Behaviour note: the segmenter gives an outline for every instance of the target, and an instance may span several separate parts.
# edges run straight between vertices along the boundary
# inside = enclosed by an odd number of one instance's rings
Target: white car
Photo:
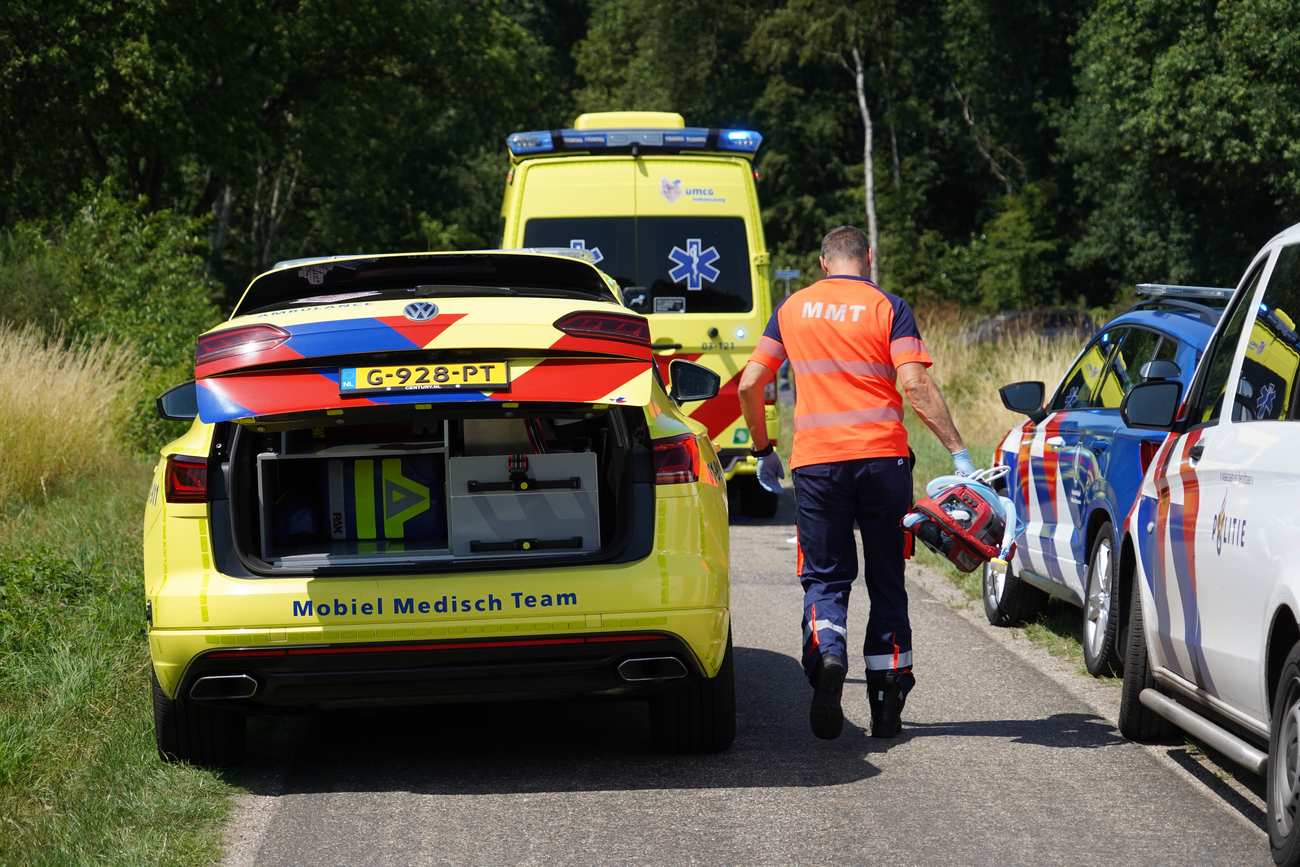
[[[1131,592],[1122,627],[1126,657],[1119,728],[1134,740],[1159,739],[1175,725],[1258,773],[1267,773],[1268,827],[1273,857],[1278,864],[1300,864],[1300,503],[1300,405],[1296,375],[1300,364],[1300,224],[1273,238],[1251,263],[1223,315],[1186,394],[1181,383],[1170,380],[1137,384],[1125,398],[1121,413],[1129,426],[1168,431],[1150,466],[1128,521],[1121,549],[1121,579]]]

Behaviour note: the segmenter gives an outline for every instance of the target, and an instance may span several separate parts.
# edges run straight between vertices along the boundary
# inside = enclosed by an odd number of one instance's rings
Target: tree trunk
[[[864,66],[860,50],[855,46],[852,51],[857,99],[864,131],[864,149],[863,153],[865,208],[869,242],[872,252],[870,274],[872,281],[878,283],[880,257],[878,241],[878,228],[876,210],[873,153],[873,124],[865,93]]]

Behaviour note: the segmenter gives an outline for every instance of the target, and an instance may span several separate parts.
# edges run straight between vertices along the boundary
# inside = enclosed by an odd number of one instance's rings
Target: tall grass
[[[10,503],[48,496],[52,489],[71,480],[113,469],[122,463],[121,447],[117,436],[123,412],[123,401],[132,389],[135,373],[131,349],[105,342],[68,343],[56,335],[48,336],[34,326],[14,327],[0,324],[0,404],[5,415],[0,427],[0,503]]]
[[[978,463],[985,462],[1006,432],[1024,418],[1003,408],[997,391],[1002,385],[1023,380],[1042,380],[1051,389],[1058,383],[1082,347],[1082,341],[1076,336],[1049,338],[1033,334],[1009,335],[998,340],[979,344],[969,342],[962,330],[970,321],[957,309],[932,309],[917,312],[924,339],[935,361],[932,374],[942,389],[956,423]]]

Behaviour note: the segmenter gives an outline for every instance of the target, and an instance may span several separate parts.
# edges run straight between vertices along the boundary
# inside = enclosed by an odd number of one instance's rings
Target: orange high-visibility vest
[[[883,291],[864,277],[832,275],[789,296],[777,306],[750,360],[776,371],[788,357],[797,385],[791,467],[875,457],[906,457],[909,453],[901,396],[895,385],[897,366],[910,362],[932,365],[909,305],[900,297]]]

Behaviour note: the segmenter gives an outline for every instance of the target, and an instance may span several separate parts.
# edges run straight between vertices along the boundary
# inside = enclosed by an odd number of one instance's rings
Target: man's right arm
[[[917,414],[950,453],[956,455],[966,448],[953,420],[940,389],[930,376],[924,364],[915,362],[900,364],[897,369],[897,381],[901,390]]]

